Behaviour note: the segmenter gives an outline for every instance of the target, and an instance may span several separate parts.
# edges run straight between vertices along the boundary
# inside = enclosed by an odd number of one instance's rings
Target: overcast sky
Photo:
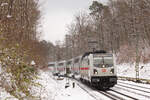
[[[43,39],[55,43],[56,40],[60,40],[62,41],[67,33],[67,25],[69,25],[73,19],[75,14],[76,14],[81,11],[86,10],[88,10],[90,4],[92,4],[92,0],[45,0],[43,4],[42,2],[42,16],[43,16],[41,20],[42,20],[42,24],[43,28],[42,29],[43,35]]]

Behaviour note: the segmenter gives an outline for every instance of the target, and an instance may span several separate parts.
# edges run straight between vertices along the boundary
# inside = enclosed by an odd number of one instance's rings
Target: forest
[[[46,68],[49,62],[53,62],[57,61],[66,60],[79,56],[84,53],[89,51],[96,50],[105,50],[114,53],[117,59],[117,64],[124,63],[148,63],[150,60],[150,16],[150,0],[109,0],[108,4],[104,4],[97,1],[93,1],[91,5],[90,4],[88,13],[83,11],[76,14],[73,21],[67,26],[68,32],[63,42],[58,41],[54,44],[41,39],[42,34],[40,30],[41,26],[40,18],[42,17],[40,9],[39,0],[0,0],[0,87],[3,87],[9,93],[20,100],[24,100],[26,98],[32,100],[33,96],[30,90],[31,86],[41,86],[32,80],[37,79],[37,68]],[[91,45],[89,42],[96,41],[96,44]],[[35,65],[30,64],[34,60]]]
[[[51,51],[49,49],[53,48],[53,44],[44,40],[40,40],[41,34],[42,33],[38,30],[41,26],[40,17],[41,19],[41,12],[39,9],[39,1],[37,0],[0,0],[0,88],[2,88],[6,90],[9,94],[13,96],[19,100],[33,100],[34,96],[31,90],[29,89],[33,86],[39,86],[41,85],[37,83],[32,80],[38,79],[37,74],[37,69],[40,68],[46,67],[50,57],[49,55]],[[35,62],[34,66],[32,63],[30,63],[34,61]]]
[[[28,56],[25,61],[29,64],[32,60],[36,62],[37,65],[42,66],[47,65],[49,58],[50,49],[53,48],[53,44],[44,40],[40,40],[41,34],[43,34],[39,31],[38,30],[41,26],[41,24],[39,20],[41,17],[41,12],[39,9],[39,5],[40,7],[38,0],[34,1],[35,0],[1,0],[0,3],[0,48],[1,50],[6,48],[9,49],[17,45],[19,46],[19,53],[21,53],[26,52],[26,53]]]
[[[57,42],[55,48],[54,57],[53,61],[57,61],[61,60],[68,59],[78,56],[84,53],[85,52],[91,51],[93,47],[92,48],[90,42],[91,41],[95,41],[97,42],[95,46],[94,47],[96,50],[105,50],[109,52],[113,52],[117,57],[117,63],[123,63],[127,62],[131,63],[138,62],[147,63],[150,59],[150,52],[149,54],[150,45],[150,0],[109,0],[108,4],[104,5],[104,4],[98,1],[93,1],[93,2],[89,7],[89,12],[80,12],[75,16],[73,21],[68,27],[68,33],[65,37],[65,39],[63,43],[61,43]]]

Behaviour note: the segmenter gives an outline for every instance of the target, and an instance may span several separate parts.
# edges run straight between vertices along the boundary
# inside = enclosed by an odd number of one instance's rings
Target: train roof
[[[82,59],[86,56],[90,55],[91,54],[104,54],[108,53],[104,50],[96,50],[98,51],[91,52],[87,52],[83,54]]]
[[[55,62],[49,62],[48,65],[51,64],[55,64]]]
[[[78,56],[72,59],[75,59],[73,60],[77,59],[81,59],[82,57],[83,56]]]
[[[50,66],[54,66],[55,64],[55,62],[49,62],[48,64],[49,68]]]
[[[66,63],[66,60],[62,60],[64,61],[60,61],[57,63]]]

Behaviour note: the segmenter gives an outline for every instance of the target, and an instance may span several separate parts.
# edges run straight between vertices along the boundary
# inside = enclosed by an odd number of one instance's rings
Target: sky
[[[82,11],[88,11],[89,6],[91,5],[93,0],[45,0],[41,3],[42,9],[42,16],[41,20],[42,24],[42,39],[55,43],[57,40],[63,41],[65,36],[67,33],[67,27],[73,20],[75,15]],[[103,0],[105,1],[107,0]]]

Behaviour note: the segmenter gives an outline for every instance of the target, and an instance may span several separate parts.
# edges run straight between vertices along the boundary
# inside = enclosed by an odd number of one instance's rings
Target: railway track
[[[131,99],[134,100],[138,100],[138,99],[131,96],[125,94],[112,89],[108,89],[111,91],[108,92],[114,92],[123,96],[127,97],[129,99],[127,100]]]
[[[146,90],[139,89],[129,86],[118,84],[116,85],[119,86],[129,88],[135,90],[142,91],[140,92],[150,93],[149,91],[144,91]]]
[[[106,92],[106,91],[100,91],[90,87],[88,87],[89,88],[95,91],[95,92],[100,93],[102,95],[108,98],[108,99],[110,99],[110,100],[123,100],[123,98],[116,95],[112,93]],[[96,100],[103,100],[104,98],[100,98],[101,96],[100,95],[93,94],[89,92],[87,89],[85,89],[86,88],[79,84],[78,85],[82,89],[87,92],[90,96],[92,96],[94,99],[96,99]],[[86,86],[87,87],[87,86]]]
[[[123,80],[133,81],[136,82],[136,78],[129,77],[119,76],[118,75],[118,79]],[[148,79],[139,78],[139,79],[141,83],[145,83],[150,84],[150,80]]]
[[[116,95],[112,93],[101,91],[96,91],[99,92],[101,94],[102,94],[108,97],[113,100],[123,100],[123,98],[118,96],[119,95]]]
[[[150,99],[150,97],[148,93],[147,95],[141,92],[142,91],[138,91],[136,90],[135,92],[135,89],[125,88],[127,87],[121,86],[116,85],[113,89],[117,90],[116,89],[122,90],[133,94],[134,94],[138,95],[142,97],[144,97],[148,99]],[[135,95],[130,95],[133,96]],[[120,92],[119,90],[118,92]]]
[[[77,85],[86,92],[96,100],[100,100],[97,96],[92,94],[86,89],[78,83]],[[101,98],[101,100],[102,100],[102,99]]]
[[[138,99],[128,95],[124,94],[112,89],[110,89],[107,91],[101,91],[96,89],[92,87],[90,87],[87,85],[80,82],[79,81],[78,86],[88,93],[88,94],[94,98],[94,99],[99,100],[100,100],[100,99],[101,96],[101,99],[102,100],[104,100],[104,98],[102,98],[101,95],[105,96],[106,97],[111,100],[138,100]],[[86,89],[89,88],[90,88],[90,89],[95,91],[96,92],[101,94],[99,95],[93,94],[89,92],[90,91]]]
[[[134,84],[121,82],[120,81],[116,83],[119,83],[132,86],[139,87],[145,89],[149,89],[150,91],[150,88],[142,86],[136,85]]]
[[[134,93],[145,97],[150,99],[150,88],[147,87],[145,87],[149,85],[143,86],[140,85],[142,84],[138,84],[132,83],[134,84],[130,83],[122,82],[117,82],[119,83],[115,86],[119,86],[119,88],[123,88],[124,90],[129,91]]]
[[[111,100],[139,100],[139,96],[141,99],[142,97],[146,99],[150,99],[150,90],[149,90],[150,88],[145,88],[147,87],[137,85],[135,84],[120,82],[118,82],[118,84],[112,88],[107,91],[102,91],[95,89],[94,88],[89,86],[90,85],[84,84],[78,80],[75,80],[79,82],[79,84],[79,86],[83,89],[88,92],[88,90],[87,90],[82,86],[80,84],[82,84],[87,87],[108,98]],[[100,100],[100,98],[97,98],[98,95],[92,94],[90,92],[90,95],[93,95],[91,96],[97,100]],[[134,94],[138,95],[138,96],[137,98]],[[101,100],[104,100],[102,97],[101,98]],[[122,92],[125,91],[127,92]],[[125,93],[128,92],[127,94]]]

